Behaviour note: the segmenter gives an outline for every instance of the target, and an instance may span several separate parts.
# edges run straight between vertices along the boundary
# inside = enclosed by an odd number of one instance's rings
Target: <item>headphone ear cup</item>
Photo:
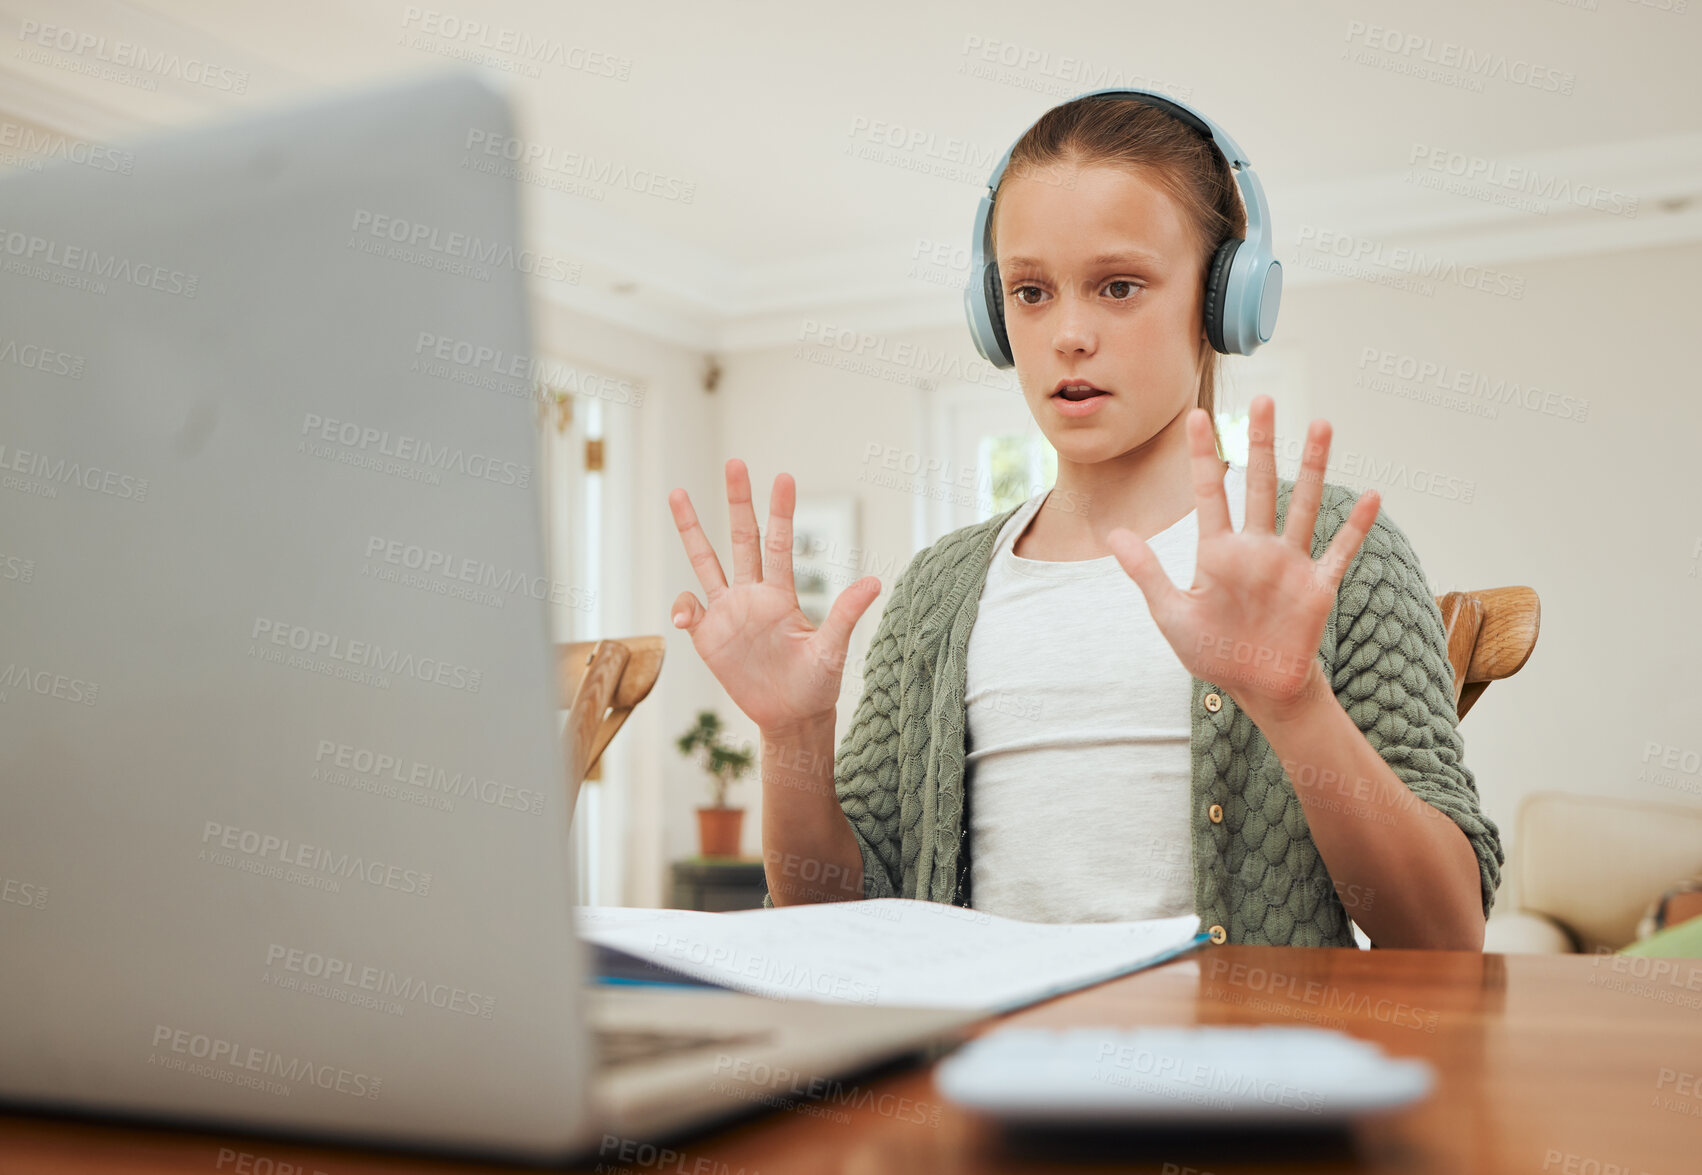
[[[1007,333],[1003,308],[1002,289],[996,262],[989,262],[985,268],[984,296],[999,347],[1007,361],[1014,361]]]
[[[1207,269],[1204,297],[1204,325],[1208,340],[1217,352],[1228,354],[1223,331],[1225,307],[1229,284],[1228,277],[1235,256],[1243,241],[1233,237],[1220,245]]]

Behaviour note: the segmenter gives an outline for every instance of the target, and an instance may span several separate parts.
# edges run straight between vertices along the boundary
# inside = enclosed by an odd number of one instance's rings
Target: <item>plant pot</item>
[[[736,807],[699,807],[697,811],[699,827],[700,851],[704,857],[738,857],[740,847],[743,809]]]

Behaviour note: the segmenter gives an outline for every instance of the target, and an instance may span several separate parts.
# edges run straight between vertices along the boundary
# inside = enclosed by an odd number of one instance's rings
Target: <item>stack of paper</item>
[[[1203,941],[1197,915],[1116,923],[1028,923],[941,903],[896,898],[812,904],[721,913],[612,907],[583,907],[576,911],[580,937],[599,948],[599,974],[608,977],[669,977],[735,989],[775,999],[891,1006],[955,1007],[1001,1012],[1161,962]]]

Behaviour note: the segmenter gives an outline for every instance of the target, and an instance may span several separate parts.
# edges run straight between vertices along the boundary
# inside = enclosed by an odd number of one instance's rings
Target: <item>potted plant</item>
[[[722,740],[723,729],[718,714],[706,710],[698,712],[697,723],[676,740],[682,755],[690,756],[696,753],[700,762],[709,775],[714,798],[713,806],[697,808],[701,855],[708,857],[738,857],[744,809],[737,807],[728,807],[726,802],[728,786],[744,775],[753,765],[754,757],[750,750],[727,746]]]

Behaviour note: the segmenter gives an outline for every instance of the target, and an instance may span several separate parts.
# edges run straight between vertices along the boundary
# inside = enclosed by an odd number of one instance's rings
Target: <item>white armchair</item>
[[[1622,948],[1636,939],[1638,922],[1652,902],[1681,878],[1702,875],[1702,808],[1641,802],[1594,796],[1549,792],[1528,795],[1519,808],[1512,864],[1517,881],[1518,909],[1493,912],[1486,928],[1486,953],[1559,953]]]

